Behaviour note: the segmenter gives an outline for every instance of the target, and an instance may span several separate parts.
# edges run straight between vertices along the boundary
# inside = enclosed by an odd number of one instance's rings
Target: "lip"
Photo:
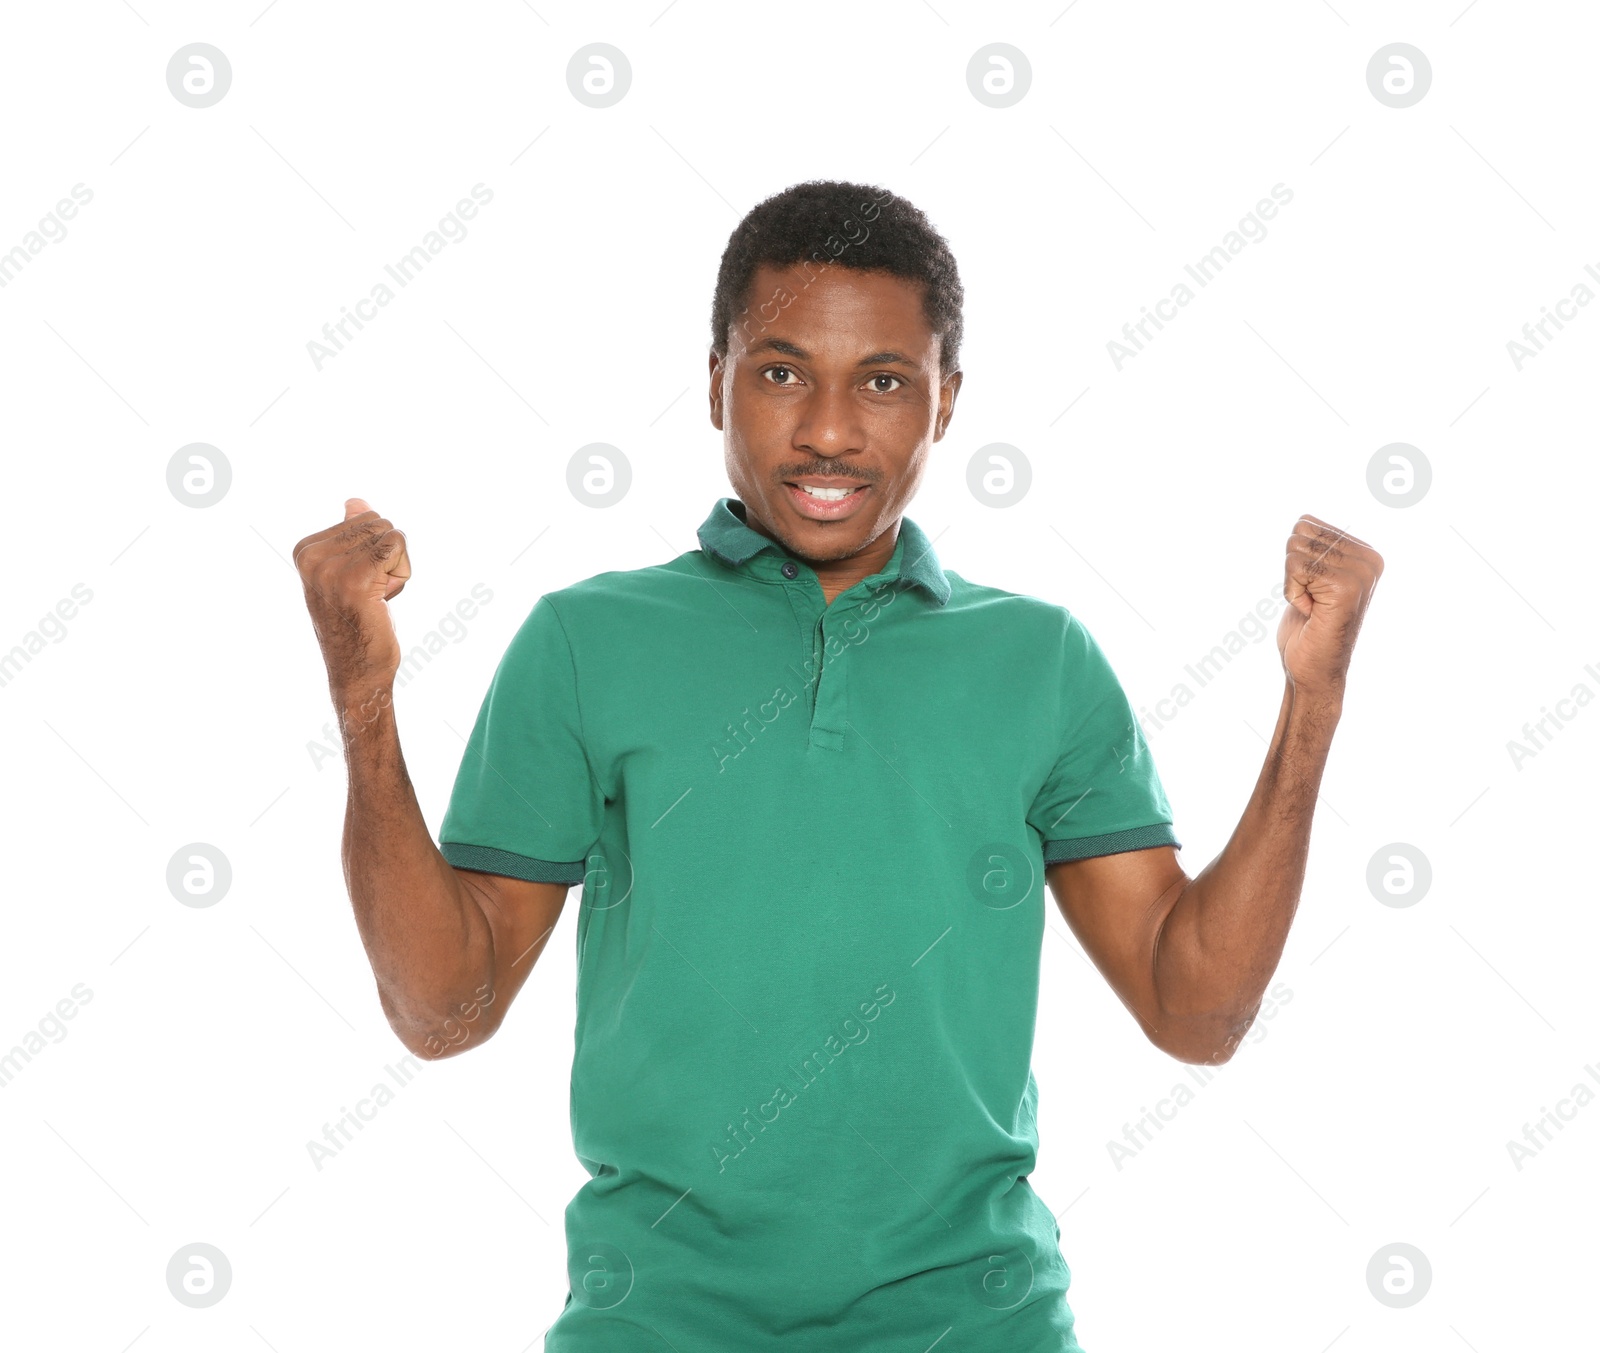
[[[793,483],[784,483],[785,490],[796,509],[801,515],[814,520],[837,520],[853,514],[871,490],[871,486],[855,480],[806,477],[800,482],[817,487],[836,487],[849,488],[853,491],[845,498],[832,503],[814,498]]]

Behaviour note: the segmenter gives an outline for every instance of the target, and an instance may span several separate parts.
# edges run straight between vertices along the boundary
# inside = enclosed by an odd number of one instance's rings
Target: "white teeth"
[[[846,497],[855,490],[842,488],[822,488],[802,485],[800,486],[808,495],[828,501],[837,501]]]

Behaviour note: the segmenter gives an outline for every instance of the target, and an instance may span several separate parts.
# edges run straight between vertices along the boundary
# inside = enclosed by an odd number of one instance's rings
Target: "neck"
[[[861,551],[844,559],[830,560],[804,560],[816,573],[827,604],[865,578],[882,571],[887,566],[894,551],[899,532],[898,521]]]

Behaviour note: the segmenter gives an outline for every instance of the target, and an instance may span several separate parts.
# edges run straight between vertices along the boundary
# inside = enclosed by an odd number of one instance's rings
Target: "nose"
[[[823,381],[806,397],[794,431],[793,444],[796,449],[809,451],[828,460],[863,449],[864,433],[852,388],[842,381]]]

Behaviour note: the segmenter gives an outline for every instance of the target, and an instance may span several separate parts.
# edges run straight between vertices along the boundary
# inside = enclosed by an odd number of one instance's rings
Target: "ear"
[[[723,431],[723,405],[722,392],[724,372],[723,360],[714,350],[709,353],[709,374],[710,382],[709,395],[710,417],[713,427],[719,431]]]
[[[941,382],[939,407],[933,440],[938,441],[942,438],[953,415],[956,400],[962,381],[963,373],[957,369]]]

